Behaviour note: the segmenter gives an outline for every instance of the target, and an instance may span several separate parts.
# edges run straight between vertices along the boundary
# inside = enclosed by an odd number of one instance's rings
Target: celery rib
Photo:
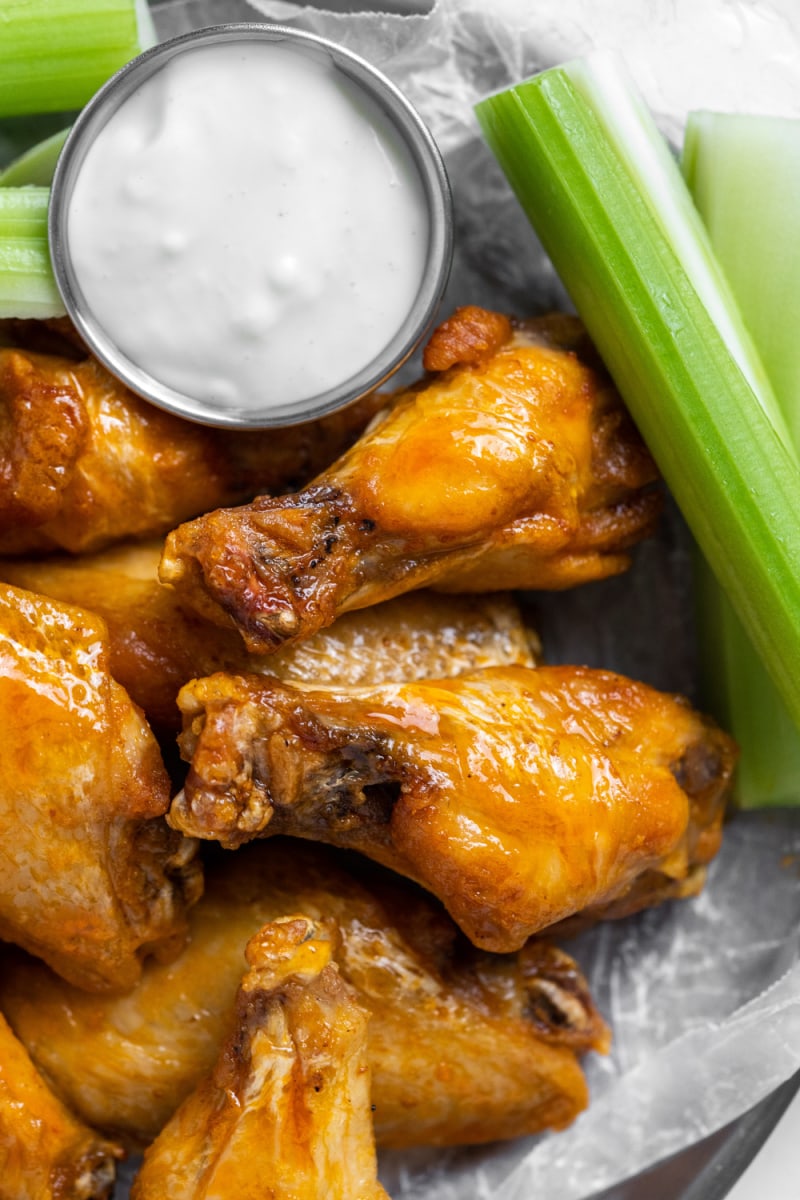
[[[800,193],[800,121],[785,118],[705,113],[689,114],[682,159],[684,175],[746,325],[757,348],[796,449],[800,446],[800,355],[797,342],[798,319],[800,315],[800,217],[797,210]]]
[[[800,348],[797,337],[800,302],[796,288],[800,264],[800,216],[796,207],[800,188],[800,121],[781,118],[692,112],[688,119],[682,162],[684,173],[710,238],[765,367],[796,453],[800,451]],[[736,780],[736,799],[743,808],[800,802],[800,736],[743,628],[702,561],[696,572],[699,584],[697,601],[704,700],[730,729],[740,745],[741,757]]]
[[[112,74],[141,51],[143,39],[148,40],[150,31],[137,0],[4,0],[1,17],[2,33],[0,40],[0,117],[81,108]]]
[[[41,187],[7,188],[0,188],[0,318],[16,317],[41,319],[63,315],[65,310],[53,274],[48,246],[47,221],[49,189]]]
[[[483,132],[569,292],[698,541],[763,658],[796,723],[800,724],[800,527],[795,517],[800,503],[800,474],[793,456],[769,420],[718,327],[724,309],[738,331],[740,326],[701,228],[687,202],[685,184],[631,85],[616,85],[611,105],[604,90],[610,68],[587,61],[554,69],[481,102],[476,109]],[[655,150],[640,166],[637,155],[643,136]]]

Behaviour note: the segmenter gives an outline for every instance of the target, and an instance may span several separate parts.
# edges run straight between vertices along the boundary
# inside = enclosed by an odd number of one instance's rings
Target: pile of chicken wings
[[[567,1126],[589,1102],[580,1056],[608,1050],[610,1033],[563,942],[574,929],[697,893],[720,842],[724,803],[737,752],[730,738],[682,699],[605,670],[551,664],[512,592],[573,587],[626,570],[633,545],[656,529],[661,498],[655,466],[577,319],[561,314],[526,321],[463,307],[432,333],[418,382],[315,422],[268,432],[227,432],[189,424],[136,398],[91,357],[67,323],[7,323],[0,363],[0,1200],[99,1200],[112,1195],[117,1162],[144,1150],[133,1200],[206,1200],[220,1196],[361,1200],[382,1197],[375,1148],[487,1143]]]

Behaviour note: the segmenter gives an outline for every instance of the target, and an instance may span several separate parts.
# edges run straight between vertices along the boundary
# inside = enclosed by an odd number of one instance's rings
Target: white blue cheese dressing
[[[216,408],[256,412],[272,405],[294,404],[337,387],[361,371],[383,351],[410,312],[423,280],[429,236],[429,217],[422,181],[407,146],[378,106],[323,54],[278,41],[234,41],[195,47],[173,57],[124,100],[91,143],[74,181],[67,216],[71,262],[86,306],[120,351],[157,381]]]

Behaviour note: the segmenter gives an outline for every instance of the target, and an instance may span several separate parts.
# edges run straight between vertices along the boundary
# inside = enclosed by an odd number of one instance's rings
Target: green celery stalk
[[[111,75],[153,41],[152,25],[144,0],[3,0],[0,24],[0,117],[81,108]]]
[[[729,601],[700,553],[695,556],[694,575],[699,654],[701,702],[735,738],[740,748],[740,758],[734,781],[733,799],[743,809],[800,803],[800,737],[787,709]]]
[[[612,60],[596,57],[558,67],[482,101],[476,109],[482,130],[565,284],[698,541],[783,696],[795,724],[800,724],[800,479],[800,474],[775,403],[774,426],[755,395],[754,385],[770,393],[764,374],[754,375],[755,354],[748,348],[739,361],[730,346],[749,342],[676,163],[622,68]]]
[[[797,284],[800,268],[800,120],[702,112],[689,114],[681,164],[717,256],[724,270],[768,374],[796,450],[800,452],[800,347],[797,335],[800,306]],[[800,803],[800,738],[781,699],[726,599],[703,563],[699,563],[697,600],[704,702],[730,729],[740,745],[741,757],[736,782],[736,799],[743,808],[785,803]]]
[[[40,319],[62,315],[65,310],[53,276],[49,252],[47,232],[47,215],[50,189],[35,187],[20,188],[0,188],[0,318],[20,317]]]
[[[797,334],[800,319],[800,121],[794,119],[699,112],[688,116],[682,159],[684,174],[713,246],[768,375],[796,448],[800,447],[800,348]]]
[[[56,163],[69,131],[66,129],[54,134],[27,150],[6,167],[0,171],[0,187],[36,185],[37,186],[49,186],[52,180]]]

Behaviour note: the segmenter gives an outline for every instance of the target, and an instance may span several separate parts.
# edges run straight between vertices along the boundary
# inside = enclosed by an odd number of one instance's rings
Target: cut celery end
[[[65,309],[53,275],[47,235],[47,215],[49,192],[47,188],[26,187],[22,188],[0,188],[0,318],[31,318],[42,319],[63,315]]]
[[[695,535],[781,693],[795,723],[800,724],[800,502],[800,476],[780,414],[761,372],[756,380],[746,363],[758,360],[751,348],[734,354],[728,343],[748,341],[678,170],[657,129],[619,67],[591,59],[549,71],[479,103],[476,113],[485,135],[568,290]]]
[[[800,188],[800,121],[779,118],[692,112],[688,120],[682,160],[684,172],[711,239],[762,359],[797,450],[800,446],[800,349],[796,340],[800,307],[796,283],[800,269],[800,214],[796,206]],[[697,568],[702,585],[698,591],[698,626],[706,634],[701,653],[702,683],[711,711],[724,720],[739,743],[741,754],[735,787],[737,803],[748,808],[779,804],[800,804],[800,735],[793,727],[786,708],[720,589],[701,567]]]
[[[0,44],[0,117],[81,108],[110,76],[143,49],[139,37],[150,38],[150,29],[139,8],[139,0],[4,0]]]
[[[26,151],[0,172],[0,187],[41,186],[49,186],[52,180],[57,160],[70,129],[66,129],[54,134]]]

